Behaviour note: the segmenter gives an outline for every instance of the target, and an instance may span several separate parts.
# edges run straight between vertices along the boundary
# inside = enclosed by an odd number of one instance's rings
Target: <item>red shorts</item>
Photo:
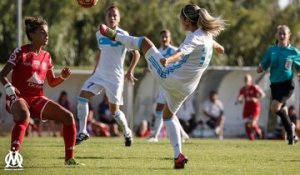
[[[243,111],[243,118],[249,118],[254,119],[259,117],[260,115],[260,107],[255,107],[249,108],[245,107]]]
[[[43,96],[23,96],[21,97],[17,97],[16,99],[12,100],[7,97],[6,100],[6,108],[9,113],[11,113],[11,108],[14,103],[15,102],[19,100],[24,100],[27,105],[28,106],[31,118],[37,118],[42,119],[42,114],[44,109],[46,105],[50,101],[47,97]]]

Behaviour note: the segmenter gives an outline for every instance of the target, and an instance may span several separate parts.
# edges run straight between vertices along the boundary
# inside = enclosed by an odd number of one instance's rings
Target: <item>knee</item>
[[[66,111],[63,118],[65,119],[63,121],[65,122],[63,123],[69,125],[75,123],[74,117],[72,113],[70,111]]]
[[[14,119],[14,120],[18,122],[21,121],[29,121],[30,117],[30,112],[28,110],[22,109],[18,111],[13,113]]]
[[[141,49],[144,54],[153,46],[154,46],[154,45],[150,39],[146,37],[144,37],[142,41],[142,45],[141,46],[142,48]]]

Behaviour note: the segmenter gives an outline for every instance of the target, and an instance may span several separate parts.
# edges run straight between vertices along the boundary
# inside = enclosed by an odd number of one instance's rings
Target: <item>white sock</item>
[[[87,123],[87,118],[89,110],[88,108],[88,104],[89,100],[85,98],[79,97],[77,97],[77,116],[79,123],[79,132],[77,133],[83,133],[88,134],[86,127]]]
[[[162,112],[163,111],[156,111],[154,122],[153,131],[153,133],[154,131],[153,136],[157,139],[163,125]]]
[[[178,125],[180,129],[181,136],[185,137],[189,135],[185,132],[185,131],[180,123],[180,122],[177,116],[175,116],[174,119]]]
[[[174,158],[177,158],[181,152],[181,138],[180,131],[179,127],[173,117],[165,119],[164,118],[164,123],[166,127],[168,134],[170,140],[173,147],[174,153]]]
[[[137,37],[125,35],[117,33],[116,38],[115,36],[115,40],[120,42],[127,48],[135,50],[140,50],[142,41],[145,38],[143,37]]]
[[[116,112],[114,116],[113,116],[116,121],[121,128],[123,132],[124,136],[129,136],[131,134],[130,131],[129,127],[128,126],[126,118],[124,113],[120,110],[121,111]]]

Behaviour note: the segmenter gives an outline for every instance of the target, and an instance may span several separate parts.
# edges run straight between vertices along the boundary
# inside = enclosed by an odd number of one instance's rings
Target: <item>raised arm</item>
[[[48,83],[50,87],[54,87],[60,84],[69,77],[71,73],[70,69],[65,67],[65,68],[62,69],[61,74],[60,76],[56,77],[55,76],[53,69],[49,69],[47,73],[47,77]]]
[[[213,47],[217,52],[219,54],[223,54],[225,50],[224,51],[224,47],[214,40],[213,43]]]
[[[162,58],[160,61],[161,64],[165,67],[169,66],[168,65],[168,64],[176,62],[180,60],[184,55],[181,51],[178,51],[176,52],[172,55],[166,58]]]

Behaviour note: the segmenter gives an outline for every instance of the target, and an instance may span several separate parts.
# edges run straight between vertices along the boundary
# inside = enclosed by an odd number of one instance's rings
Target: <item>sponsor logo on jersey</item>
[[[28,84],[29,87],[38,88],[40,89],[44,87],[43,86],[44,81],[39,78],[36,72],[34,72],[34,74],[27,80]]]

